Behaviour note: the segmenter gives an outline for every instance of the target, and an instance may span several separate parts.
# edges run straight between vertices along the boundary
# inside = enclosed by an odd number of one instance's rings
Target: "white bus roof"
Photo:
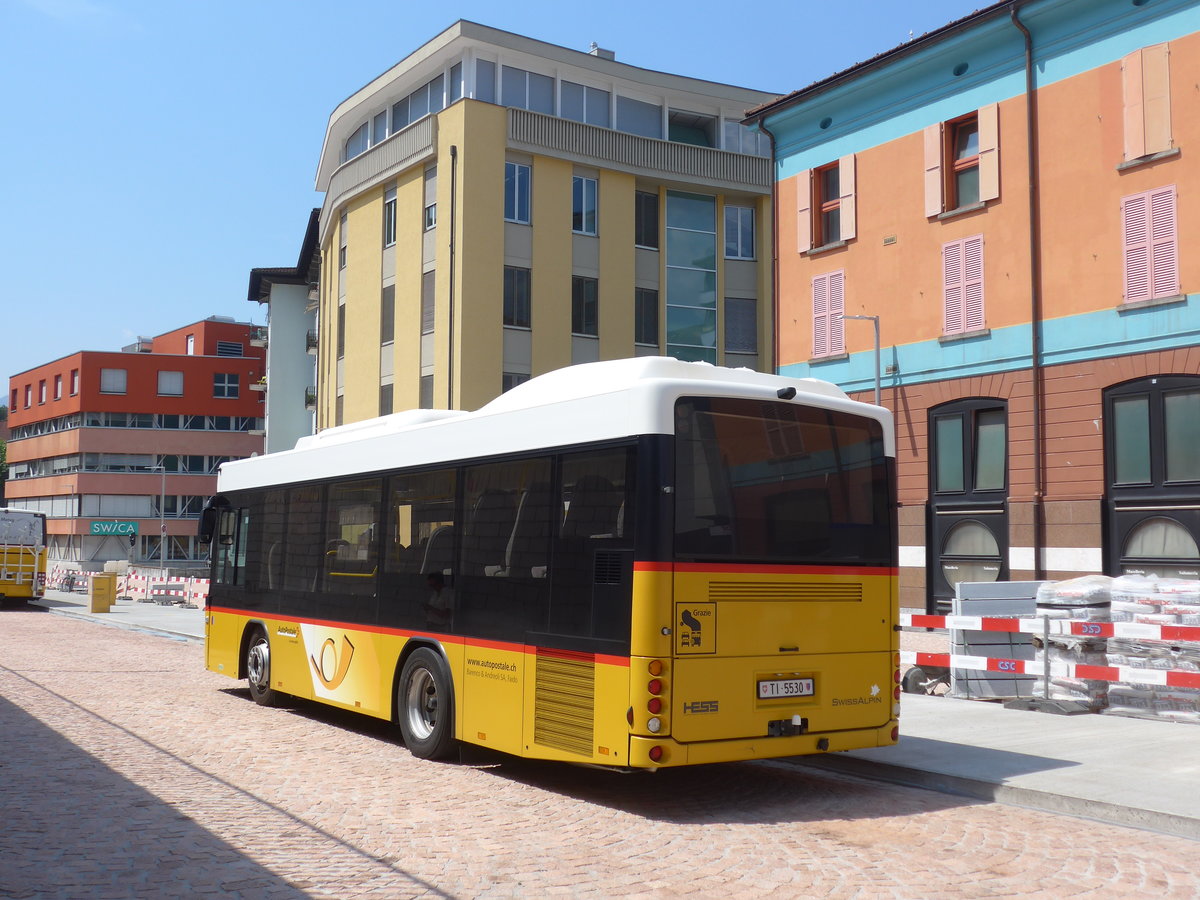
[[[539,376],[505,393],[474,412],[442,410],[412,410],[337,427],[300,439],[293,450],[222,464],[218,490],[225,492],[272,484],[282,484],[564,446],[650,434],[673,434],[675,400],[684,396],[745,397],[776,401],[780,391],[791,387],[796,393],[791,402],[839,410],[876,419],[884,425],[886,454],[895,456],[892,420],[889,410],[852,401],[835,385],[815,379],[797,379],[655,356],[574,365]]]

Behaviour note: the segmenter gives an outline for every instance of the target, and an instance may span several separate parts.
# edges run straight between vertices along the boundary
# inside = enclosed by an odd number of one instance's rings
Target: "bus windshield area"
[[[38,547],[45,543],[45,520],[40,514],[16,510],[0,509],[0,545],[10,545]]]
[[[678,558],[750,563],[891,566],[890,466],[885,455],[882,428],[875,420],[843,412],[790,403],[727,398],[680,398],[675,407],[675,551]]]

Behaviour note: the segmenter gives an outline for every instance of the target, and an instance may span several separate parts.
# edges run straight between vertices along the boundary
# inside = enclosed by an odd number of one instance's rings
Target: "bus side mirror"
[[[211,545],[217,530],[220,513],[223,508],[229,508],[228,499],[218,495],[209,498],[202,510],[199,523],[198,534],[198,542],[204,546]]]

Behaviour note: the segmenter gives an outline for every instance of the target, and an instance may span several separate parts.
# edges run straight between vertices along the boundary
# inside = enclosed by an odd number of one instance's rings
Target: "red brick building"
[[[7,503],[47,513],[51,560],[72,561],[92,569],[111,559],[160,560],[160,524],[165,530],[167,564],[182,565],[202,557],[195,543],[196,520],[206,497],[213,493],[219,463],[263,452],[262,392],[256,390],[265,374],[265,355],[253,326],[222,317],[212,317],[150,339],[143,339],[119,352],[80,351],[10,377]]]

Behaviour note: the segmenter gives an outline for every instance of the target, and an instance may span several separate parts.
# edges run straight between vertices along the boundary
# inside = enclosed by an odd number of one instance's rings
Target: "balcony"
[[[268,330],[266,326],[252,326],[250,330],[249,342],[251,346],[255,347],[266,348],[268,341]]]
[[[319,342],[317,332],[313,331],[308,331],[306,334],[306,350],[309,355],[317,355]]]
[[[310,387],[305,389],[304,401],[305,409],[311,411],[315,411],[317,402],[317,392],[315,387]]]
[[[250,391],[265,392],[267,389],[267,382],[266,378],[263,378],[258,381],[251,383],[248,386]]]

